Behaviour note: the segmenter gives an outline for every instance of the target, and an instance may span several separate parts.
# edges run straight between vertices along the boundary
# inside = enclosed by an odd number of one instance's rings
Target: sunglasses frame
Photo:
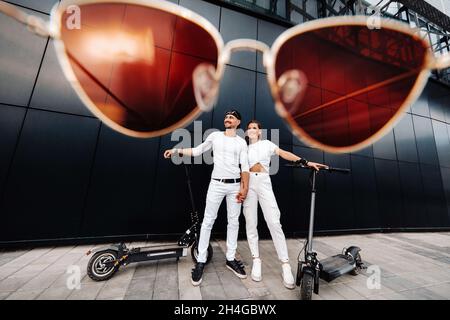
[[[422,67],[409,94],[393,116],[382,128],[365,140],[351,146],[337,147],[326,145],[313,138],[297,125],[284,106],[280,96],[280,88],[275,75],[275,64],[278,53],[284,43],[293,37],[308,32],[329,27],[344,26],[368,26],[369,16],[345,16],[324,18],[306,22],[288,29],[278,36],[271,47],[261,41],[250,39],[239,39],[230,41],[225,45],[222,36],[213,24],[198,14],[188,9],[166,1],[156,0],[63,0],[52,7],[49,23],[38,17],[30,15],[3,1],[0,2],[0,11],[27,25],[30,30],[41,36],[48,36],[53,39],[58,59],[65,76],[86,107],[99,119],[114,130],[129,136],[141,138],[147,138],[161,136],[192,123],[202,112],[211,110],[215,103],[208,106],[203,105],[196,96],[198,106],[188,115],[178,122],[162,130],[147,132],[140,132],[128,129],[115,123],[104,115],[91,100],[85,92],[74,73],[65,50],[65,46],[61,38],[61,17],[70,6],[79,6],[91,4],[111,3],[137,5],[164,11],[173,14],[196,24],[208,32],[216,43],[218,55],[217,65],[214,76],[214,80],[218,86],[223,76],[226,64],[230,63],[231,53],[239,51],[260,51],[263,55],[263,64],[267,71],[268,81],[271,93],[275,103],[275,110],[288,126],[293,134],[307,145],[332,153],[346,153],[356,151],[373,144],[395,126],[409,107],[415,102],[422,92],[432,69],[442,69],[450,67],[450,53],[436,58],[430,48],[428,40],[420,36],[420,29],[414,29],[401,22],[380,18],[380,27],[406,34],[419,41],[427,48]],[[213,101],[217,100],[218,90]],[[197,90],[194,80],[194,92]]]

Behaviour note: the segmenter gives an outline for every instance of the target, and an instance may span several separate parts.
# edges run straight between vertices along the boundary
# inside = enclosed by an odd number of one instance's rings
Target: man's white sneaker
[[[253,261],[251,276],[252,280],[258,282],[262,280],[261,264],[261,260],[258,258],[254,258]]]
[[[286,288],[290,289],[294,289],[295,287],[295,281],[292,272],[291,267],[289,263],[283,263],[282,266],[282,271],[283,283]]]

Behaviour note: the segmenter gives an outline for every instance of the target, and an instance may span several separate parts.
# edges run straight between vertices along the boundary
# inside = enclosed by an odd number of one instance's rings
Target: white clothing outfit
[[[227,247],[226,258],[230,261],[234,260],[236,251],[239,226],[239,217],[241,209],[241,203],[237,203],[236,195],[240,192],[240,183],[224,183],[213,179],[236,179],[240,178],[240,172],[249,172],[247,143],[239,136],[232,137],[226,136],[224,132],[214,132],[208,136],[204,142],[197,147],[192,149],[193,156],[197,156],[206,151],[212,148],[213,154],[214,167],[207,194],[204,216],[201,228],[198,249],[198,257],[196,261],[206,263],[207,250],[213,225],[217,216],[218,211],[224,197],[226,197],[227,207]]]
[[[210,134],[202,144],[192,149],[192,155],[195,157],[203,153],[212,148],[213,152],[213,159],[214,167],[212,173],[212,178],[225,179],[233,179],[240,178],[240,172],[249,172],[248,155],[248,149],[245,140],[238,136],[231,137],[225,135],[225,133],[221,131],[217,131]],[[241,165],[241,169],[239,169],[239,164]]]
[[[250,172],[249,190],[245,201],[243,211],[246,221],[246,230],[249,246],[253,257],[259,257],[257,222],[257,217],[258,201],[262,209],[264,217],[272,237],[278,257],[283,263],[289,261],[287,246],[285,238],[280,221],[280,213],[273,190],[269,173],[270,157],[275,154],[275,151],[278,147],[269,140],[263,140],[249,145],[249,163],[251,167],[259,162],[267,172]]]
[[[275,150],[279,147],[269,140],[260,140],[257,142],[249,145],[248,150],[248,156],[249,168],[253,167],[255,164],[260,163],[267,173],[268,171],[269,173],[271,156],[275,155]]]

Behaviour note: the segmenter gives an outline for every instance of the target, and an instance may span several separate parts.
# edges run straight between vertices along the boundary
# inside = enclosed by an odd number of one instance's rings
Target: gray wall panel
[[[257,39],[257,19],[228,9],[222,8],[220,31],[224,39],[225,43],[235,39],[245,38],[252,39]],[[256,70],[256,53],[252,52],[237,52],[231,56],[230,64],[236,66],[252,70]]]
[[[46,52],[41,69],[31,101],[30,106],[37,108],[68,113],[83,115],[94,116],[82,102],[65,77],[57,59],[55,49],[52,41],[51,41]]]
[[[78,236],[81,220],[81,213],[83,209],[95,147],[99,121],[94,119],[35,110],[29,110],[27,114],[7,185],[2,210],[5,214],[5,223],[1,223],[4,229],[1,233],[2,240],[25,240],[36,239],[69,238]]]
[[[26,27],[14,20],[2,14],[0,17],[0,47],[0,68],[1,72],[0,83],[0,103],[24,106],[28,104],[39,69],[43,54],[47,43],[47,39],[36,35],[28,31]],[[26,10],[26,12],[34,14],[43,18],[47,16]]]
[[[150,238],[167,234],[174,236],[185,231],[189,223],[190,206],[183,166],[175,165],[162,157],[163,151],[177,144],[169,135],[152,139],[136,139],[123,136],[100,124],[81,103],[62,74],[51,43],[45,51],[47,39],[33,35],[17,22],[0,14],[0,150],[0,214],[3,220],[0,226],[0,242],[45,239],[63,239],[83,237],[102,239],[106,236],[148,234]],[[242,129],[252,117],[261,120],[266,129],[279,129],[279,146],[309,160],[352,169],[349,176],[320,173],[317,181],[316,230],[401,230],[405,228],[437,228],[450,227],[450,89],[430,80],[425,90],[394,129],[373,145],[351,154],[331,155],[304,145],[290,133],[284,122],[275,111],[260,53],[234,53],[224,75],[217,104],[213,110],[200,116],[202,133],[212,127],[223,131],[223,113],[230,108],[237,108],[243,115]],[[280,220],[287,235],[304,235],[308,228],[311,193],[308,170],[285,168],[286,161],[280,160],[278,174],[272,176],[273,187],[282,215]],[[220,30],[225,42],[238,38],[258,39],[270,45],[285,28],[263,20],[207,2],[196,0],[171,0],[201,14]],[[192,181],[197,209],[202,217],[212,166],[204,163],[192,166]],[[12,1],[27,7],[29,13],[48,12],[53,1]],[[226,207],[222,203],[213,231],[222,236],[226,229]],[[263,216],[259,212],[261,237],[268,237]],[[241,217],[241,234],[245,236],[245,220]],[[199,144],[198,140],[189,142],[190,147]],[[49,15],[36,13],[47,20]],[[192,123],[188,128],[193,133],[194,127]]]

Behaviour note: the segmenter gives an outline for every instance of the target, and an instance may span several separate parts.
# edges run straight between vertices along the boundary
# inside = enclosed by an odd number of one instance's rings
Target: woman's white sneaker
[[[291,267],[289,263],[283,263],[282,266],[282,270],[283,284],[286,288],[290,289],[294,289],[295,287],[295,281],[292,272]]]
[[[262,280],[261,264],[261,260],[258,258],[254,258],[253,261],[251,276],[252,280],[258,282]]]

